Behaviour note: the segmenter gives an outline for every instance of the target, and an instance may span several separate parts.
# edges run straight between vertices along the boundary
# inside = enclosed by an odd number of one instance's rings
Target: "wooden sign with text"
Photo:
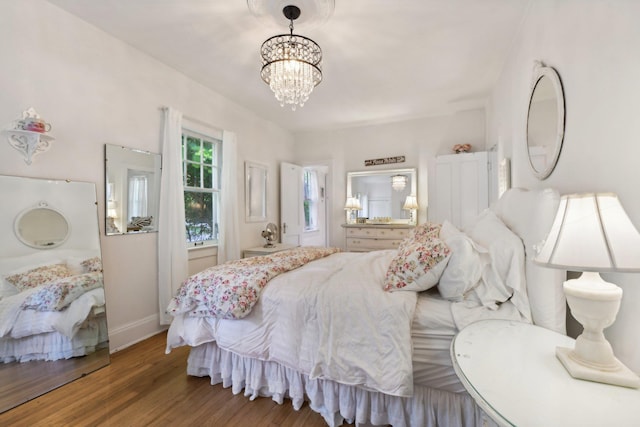
[[[405,162],[405,156],[396,156],[394,157],[390,157],[377,159],[365,160],[364,163],[365,167],[368,166],[372,166],[389,164],[400,163]]]

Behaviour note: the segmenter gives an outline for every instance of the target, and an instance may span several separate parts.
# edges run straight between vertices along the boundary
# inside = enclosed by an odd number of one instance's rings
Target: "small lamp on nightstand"
[[[347,223],[352,224],[356,222],[357,212],[361,207],[359,199],[354,197],[348,197],[345,204],[344,208],[348,215]],[[354,216],[354,211],[356,213]]]
[[[419,207],[417,201],[417,197],[414,195],[410,195],[406,197],[402,210],[408,210],[410,215],[410,224],[416,224],[416,211]]]
[[[613,324],[620,306],[623,291],[619,287],[602,279],[599,272],[640,272],[640,235],[628,217],[615,194],[578,194],[563,196],[555,219],[547,238],[535,259],[536,263],[549,267],[583,272],[579,278],[564,282],[564,291],[572,314],[584,327],[584,331],[576,340],[574,349],[558,347],[555,352],[557,356],[572,376],[576,378],[634,388],[640,387],[640,378],[617,359],[602,330]]]

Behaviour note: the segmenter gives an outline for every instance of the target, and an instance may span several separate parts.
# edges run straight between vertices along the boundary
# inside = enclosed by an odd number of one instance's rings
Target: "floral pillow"
[[[21,309],[32,309],[38,311],[60,311],[64,309],[85,292],[103,286],[102,273],[98,272],[91,272],[85,274],[67,277],[46,284],[30,295],[23,301]]]
[[[83,271],[87,273],[92,272],[101,272],[102,270],[102,262],[100,257],[92,257],[94,258],[87,259],[81,262],[81,265],[83,269]]]
[[[32,288],[60,279],[71,276],[72,272],[68,268],[66,264],[63,263],[59,264],[55,264],[42,266],[20,273],[10,275],[5,277],[5,281],[14,286],[19,290],[22,291]]]
[[[409,236],[404,242],[410,242],[411,240],[415,240],[426,241],[432,238],[437,238],[439,235],[441,227],[441,224],[429,222],[424,223],[419,225],[414,228]]]
[[[386,274],[384,290],[393,292],[399,290],[414,291],[418,292],[429,289],[437,284],[448,262],[451,252],[445,243],[437,237],[433,237],[427,240],[408,240],[399,248],[398,252],[391,262]]]

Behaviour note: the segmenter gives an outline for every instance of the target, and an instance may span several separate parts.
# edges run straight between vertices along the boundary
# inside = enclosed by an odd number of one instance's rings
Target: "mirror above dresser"
[[[415,168],[408,168],[404,169],[393,169],[370,171],[347,172],[347,201],[345,205],[347,223],[392,224],[404,224],[415,223],[416,214],[418,209],[416,197],[417,193],[417,173]]]
[[[359,252],[388,249],[397,249],[401,242],[415,226],[419,206],[417,198],[417,173],[415,168],[368,171],[357,171],[347,173],[347,199],[345,204],[346,222],[342,226],[345,232],[345,246],[347,251]]]

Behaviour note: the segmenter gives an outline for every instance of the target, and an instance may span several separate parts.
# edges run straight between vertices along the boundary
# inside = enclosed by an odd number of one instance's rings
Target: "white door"
[[[301,239],[304,228],[303,186],[303,168],[297,165],[283,162],[280,169],[280,218],[281,240],[283,244],[290,244],[298,246],[301,244]]]

